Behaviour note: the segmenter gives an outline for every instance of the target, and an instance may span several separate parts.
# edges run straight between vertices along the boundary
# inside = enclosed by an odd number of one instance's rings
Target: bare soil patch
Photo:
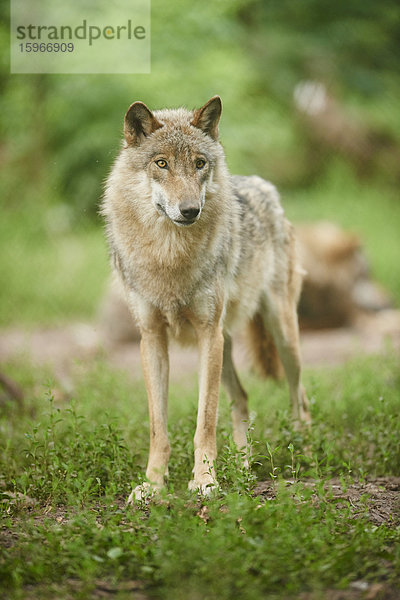
[[[325,498],[340,508],[345,504],[351,508],[355,518],[361,514],[365,515],[365,508],[368,507],[368,519],[376,526],[384,525],[395,528],[400,525],[400,477],[379,477],[362,481],[356,481],[347,485],[336,479],[326,480],[324,484]],[[277,494],[272,480],[258,483],[254,492],[266,501],[273,500]],[[314,491],[314,501],[319,502],[317,491],[317,482],[313,481],[306,482],[302,481],[303,485]]]
[[[29,330],[18,327],[14,327],[0,331],[0,364],[17,356],[23,355],[35,365],[49,367],[62,386],[67,391],[73,387],[72,382],[73,370],[77,362],[86,362],[92,360],[98,355],[102,355],[114,365],[127,370],[133,378],[142,377],[139,347],[138,342],[111,344],[98,323],[70,323],[62,326]],[[396,351],[400,349],[400,311],[386,310],[373,315],[363,317],[352,327],[301,332],[301,342],[304,367],[319,367],[343,364],[356,355],[380,353],[389,347]],[[193,348],[183,348],[171,343],[170,355],[171,369],[171,380],[179,379],[195,372],[197,368],[197,351]],[[238,338],[234,347],[234,359],[239,369],[249,368],[249,358],[245,345]]]

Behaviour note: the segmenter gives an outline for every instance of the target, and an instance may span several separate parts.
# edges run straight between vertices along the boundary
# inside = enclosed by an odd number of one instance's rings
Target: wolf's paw
[[[148,482],[143,482],[143,483],[135,487],[132,491],[127,501],[127,504],[130,505],[143,502],[148,504],[153,497],[158,493],[160,488],[153,485]]]
[[[193,480],[189,481],[188,488],[190,491],[197,492],[198,495],[203,496],[209,496],[215,491],[219,489],[217,481],[210,478],[208,478],[207,481],[193,479]]]
[[[299,404],[299,418],[297,421],[297,428],[299,429],[304,428],[311,429],[312,421],[310,410],[310,404],[303,386],[301,386],[301,396]]]
[[[295,419],[293,422],[293,427],[295,431],[299,431],[299,432],[303,431],[306,432],[311,430],[312,426],[312,421],[310,416],[302,415],[299,419]]]
[[[243,447],[238,448],[237,453],[237,458],[239,466],[243,467],[245,469],[250,469],[250,465],[251,459],[252,454],[251,447],[246,444],[247,445],[241,446]]]

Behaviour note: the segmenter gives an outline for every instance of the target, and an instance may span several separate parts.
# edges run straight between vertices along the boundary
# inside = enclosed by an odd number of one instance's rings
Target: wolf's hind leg
[[[296,304],[286,299],[281,299],[274,296],[268,303],[264,316],[267,328],[271,331],[288,381],[293,417],[296,423],[302,422],[307,424],[311,424],[311,419],[308,400],[304,389],[301,383],[301,363],[300,356],[299,333]]]
[[[225,388],[231,403],[232,410],[233,438],[238,450],[246,450],[245,465],[248,466],[247,445],[247,434],[249,417],[247,395],[240,382],[236,372],[232,357],[232,341],[229,335],[225,333],[224,338],[223,369],[222,370],[222,382]]]

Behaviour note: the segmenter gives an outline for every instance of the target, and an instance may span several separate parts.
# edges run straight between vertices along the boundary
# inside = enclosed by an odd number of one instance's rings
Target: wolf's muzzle
[[[197,218],[199,214],[201,209],[199,205],[194,204],[190,202],[182,202],[179,206],[179,210],[183,218],[188,222],[192,222]]]
[[[197,221],[199,216],[201,212],[201,207],[186,203],[182,203],[179,207],[176,207],[174,211],[169,210],[168,207],[164,207],[161,203],[157,203],[156,207],[159,213],[164,215],[170,219],[173,223],[179,226],[187,226],[191,225]]]
[[[181,206],[179,207],[181,215],[188,221],[193,221],[198,215],[200,211],[200,207],[196,207],[192,206],[184,207]]]

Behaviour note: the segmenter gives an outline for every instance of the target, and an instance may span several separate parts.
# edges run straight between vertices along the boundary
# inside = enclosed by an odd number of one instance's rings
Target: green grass
[[[63,322],[73,319],[86,319],[93,316],[106,285],[110,270],[103,231],[83,218],[84,225],[71,228],[65,215],[56,216],[56,212],[42,205],[31,210],[26,207],[21,211],[4,211],[3,218],[0,222],[0,280],[3,292],[0,296],[0,326],[15,325],[23,326],[46,325]],[[57,230],[56,223],[60,217],[61,230]]]
[[[400,531],[393,520],[376,527],[369,519],[367,498],[362,499],[356,515],[350,502],[335,503],[325,483],[338,476],[344,485],[378,475],[398,475],[400,465],[398,405],[400,385],[397,355],[355,360],[340,368],[306,372],[304,380],[311,398],[314,423],[311,434],[294,431],[289,420],[287,386],[264,383],[248,375],[244,377],[253,416],[251,431],[254,465],[250,472],[242,468],[232,444],[228,402],[222,397],[218,434],[219,456],[216,464],[221,488],[213,497],[200,501],[186,490],[192,464],[197,387],[192,379],[172,385],[170,397],[170,434],[172,447],[169,486],[159,499],[149,505],[125,508],[125,500],[132,486],[143,479],[148,443],[148,418],[143,381],[131,382],[124,373],[111,368],[100,359],[74,375],[75,391],[73,400],[53,400],[51,382],[43,386],[49,374],[41,372],[18,360],[6,365],[9,374],[19,378],[27,396],[22,410],[10,402],[2,407],[0,422],[0,483],[2,528],[1,535],[0,585],[8,598],[86,598],[101,584],[112,586],[118,599],[132,597],[125,587],[140,585],[148,598],[207,599],[213,600],[283,598],[312,590],[315,598],[323,598],[326,588],[344,588],[354,580],[383,581],[400,586]],[[257,480],[274,479],[276,498],[265,501],[252,493]],[[283,482],[294,475],[295,483],[288,487]],[[314,491],[306,484],[314,480]]]

